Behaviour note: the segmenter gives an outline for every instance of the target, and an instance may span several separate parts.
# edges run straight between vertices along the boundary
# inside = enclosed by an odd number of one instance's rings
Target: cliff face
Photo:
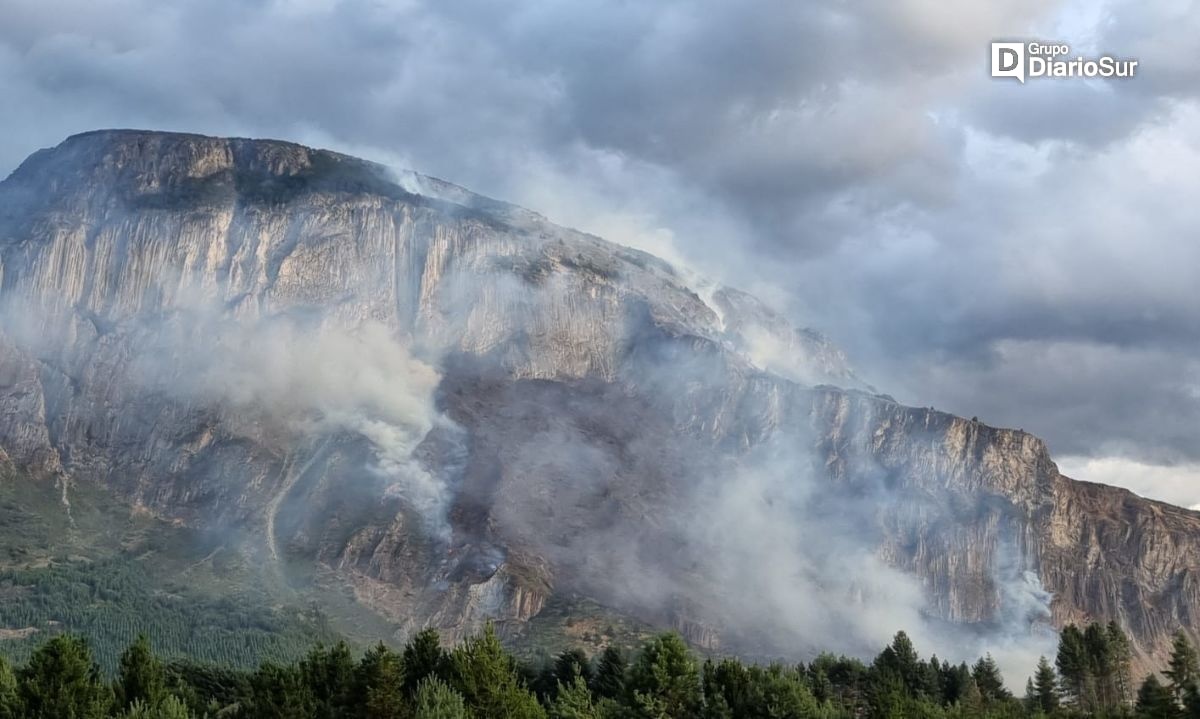
[[[795,329],[748,295],[720,287],[702,298],[666,263],[427,177],[395,177],[368,162],[285,143],[111,130],[78,136],[34,155],[0,186],[0,299],[0,446],[11,460],[69,482],[98,482],[161,516],[228,530],[268,562],[310,562],[403,630],[430,624],[456,636],[493,617],[515,632],[555,594],[582,594],[653,622],[675,625],[704,646],[762,644],[772,629],[741,614],[795,613],[799,635],[847,599],[871,594],[872,575],[897,571],[921,613],[951,625],[1024,627],[1032,623],[1116,619],[1131,631],[1143,658],[1157,657],[1178,625],[1196,632],[1200,515],[1060,476],[1039,439],[871,395],[834,345],[813,331]],[[829,549],[860,557],[862,572],[844,585],[823,554]],[[762,586],[755,605],[715,584]],[[790,592],[798,585],[818,595],[801,603]]]

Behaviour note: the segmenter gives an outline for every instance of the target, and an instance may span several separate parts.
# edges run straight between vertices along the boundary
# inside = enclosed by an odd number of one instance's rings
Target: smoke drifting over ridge
[[[350,433],[365,437],[374,449],[375,463],[367,470],[379,474],[387,484],[386,493],[404,499],[428,523],[429,532],[443,540],[449,539],[448,511],[450,498],[448,488],[414,457],[414,450],[436,424],[447,422],[436,410],[433,395],[440,378],[435,368],[415,358],[387,327],[371,321],[345,328],[329,323],[307,323],[285,315],[247,320],[184,312],[149,338],[146,350],[134,364],[133,375],[150,379],[154,388],[189,402],[208,403],[237,412],[248,412],[291,429],[298,438]],[[204,337],[204,346],[196,347],[196,337]]]
[[[436,409],[434,395],[440,376],[434,367],[415,357],[393,331],[376,321],[346,322],[286,313],[271,315],[229,309],[187,290],[165,311],[139,314],[113,324],[9,298],[0,314],[0,329],[21,348],[58,367],[70,368],[104,360],[115,336],[124,358],[109,383],[125,383],[145,394],[165,398],[184,407],[215,412],[236,435],[244,427],[252,437],[282,432],[282,449],[290,452],[342,433],[365,438],[372,448],[373,461],[361,469],[383,482],[385,495],[402,499],[425,520],[428,533],[445,542],[449,537],[449,489],[413,455],[416,448],[435,426],[452,426]],[[295,477],[286,477],[278,496],[285,495]]]
[[[870,658],[902,628],[922,651],[958,661],[992,652],[1012,687],[1018,687],[1040,655],[1053,655],[1058,636],[1050,625],[1050,597],[1022,557],[1011,547],[997,546],[997,552],[1007,557],[993,566],[989,578],[997,594],[996,615],[982,626],[958,626],[939,617],[931,602],[931,589],[918,578],[889,565],[879,552],[886,540],[880,527],[896,512],[913,511],[913,499],[876,483],[849,493],[832,488],[814,467],[814,458],[774,445],[743,461],[731,478],[708,481],[685,532],[696,541],[696,555],[705,559],[716,595],[725,594],[721,615],[730,617],[759,647],[773,647],[783,657],[787,647],[805,646],[808,651],[832,650]],[[926,521],[949,522],[951,517],[932,515]]]
[[[725,649],[765,657],[794,657],[825,649],[870,657],[900,629],[908,631],[924,651],[963,661],[991,651],[1015,687],[1041,655],[1052,654],[1056,638],[1050,624],[1050,596],[1040,585],[1028,547],[1015,547],[1019,533],[1004,528],[996,537],[995,562],[984,577],[995,614],[983,623],[947,621],[930,599],[937,588],[890,564],[880,553],[897,532],[915,532],[924,526],[961,528],[960,504],[979,500],[938,498],[939,488],[910,491],[896,485],[895,473],[872,459],[872,438],[859,434],[838,438],[842,480],[831,476],[830,458],[817,448],[823,438],[800,406],[808,390],[779,374],[760,370],[762,357],[723,350],[738,347],[738,331],[762,326],[740,327],[741,317],[731,312],[719,324],[728,344],[666,332],[635,312],[621,321],[629,353],[619,365],[611,387],[597,395],[524,389],[530,396],[488,399],[506,407],[508,420],[540,430],[529,437],[509,428],[475,428],[503,449],[498,460],[507,475],[524,479],[500,484],[505,499],[492,515],[500,533],[553,559],[573,583],[613,606],[635,607],[658,621],[671,620],[699,639],[717,635]],[[525,298],[518,305],[546,305],[561,296],[524,283],[508,287]],[[795,376],[818,376],[817,367],[781,353]],[[632,506],[615,524],[605,517],[615,496]],[[865,415],[852,427],[854,432],[890,422]],[[906,441],[936,445],[943,439],[917,433]],[[904,512],[914,523],[888,526]]]
[[[1127,463],[1128,472],[1096,471],[1093,480],[1144,475],[1126,487],[1187,506],[1200,499],[1185,487],[1200,458],[1191,430],[1200,420],[1195,241],[1200,80],[1195,63],[1200,22],[1195,0],[1103,0],[817,3],[769,2],[753,15],[731,0],[621,5],[583,0],[569,4],[449,2],[123,0],[100,7],[80,0],[13,0],[0,31],[0,85],[5,91],[0,176],[36,148],[95,127],[150,127],[256,137],[287,137],[417,169],[544,212],[557,221],[694,264],[833,335],[874,383],[902,399],[1033,431],[1083,471],[1093,459]],[[1125,53],[1141,58],[1145,74],[1125,84],[1053,83],[1036,88],[992,81],[985,66],[988,41],[1011,35],[1066,42],[1075,50]]]
[[[843,370],[812,334],[801,333],[725,288],[700,287],[658,259],[550,225],[535,216],[464,195],[459,206],[301,189],[284,202],[263,206],[232,194],[196,208],[194,195],[179,192],[164,211],[160,194],[173,176],[228,172],[225,140],[191,137],[156,139],[118,134],[70,141],[116,145],[116,175],[68,189],[104,211],[64,222],[96,223],[85,232],[20,224],[19,244],[6,246],[6,294],[41,299],[7,314],[8,330],[69,378],[52,398],[49,416],[73,450],[97,449],[127,459],[163,453],[151,479],[188,485],[175,450],[202,456],[194,414],[214,415],[226,433],[315,457],[314,440],[337,434],[359,435],[374,449],[374,468],[405,507],[426,519],[419,531],[389,517],[322,555],[325,562],[366,565],[375,580],[406,581],[440,561],[448,566],[429,593],[478,592],[487,597],[486,616],[503,616],[505,581],[532,573],[514,565],[526,554],[550,557],[552,580],[586,587],[617,606],[655,618],[677,617],[784,654],[823,647],[869,655],[901,627],[944,656],[967,658],[977,653],[972,631],[940,627],[929,607],[929,589],[876,554],[896,534],[955,519],[932,490],[898,494],[894,483],[934,481],[911,472],[899,479],[872,459],[874,436],[899,419],[875,416],[876,398],[853,392],[828,396],[867,406],[828,450],[816,449],[831,429],[811,417],[822,394],[781,377],[830,378],[830,366],[800,362],[800,347]],[[1003,600],[996,627],[977,641],[1038,646],[1023,601],[1040,601],[1023,551],[993,568],[989,589]],[[449,424],[450,415],[470,438],[462,485],[412,455],[432,431]],[[266,143],[237,151],[302,167],[318,164],[304,148]],[[453,545],[433,562],[387,568],[429,535]],[[296,478],[286,474],[267,505],[269,525],[277,512],[300,514],[322,509],[278,502]],[[197,462],[200,480],[238,481],[258,470],[239,453],[237,471],[222,475]],[[137,196],[118,213],[106,196],[124,197],[126,174],[135,176],[156,204]],[[769,333],[784,357],[754,357],[755,333]],[[182,267],[204,257],[231,258],[196,274]],[[936,446],[942,439],[913,433],[913,446]],[[107,267],[100,281],[80,280],[94,266]],[[896,515],[929,521],[890,528]],[[248,286],[234,289],[234,270]],[[591,576],[569,576],[576,564]]]

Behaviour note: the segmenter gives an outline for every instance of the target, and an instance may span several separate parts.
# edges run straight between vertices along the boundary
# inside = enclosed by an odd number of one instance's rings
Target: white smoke
[[[12,340],[33,354],[83,373],[96,360],[104,366],[106,384],[125,384],[139,392],[157,393],[184,406],[215,410],[231,431],[283,431],[283,445],[289,454],[301,447],[318,448],[334,435],[349,434],[368,440],[375,459],[366,469],[385,483],[384,495],[403,499],[423,520],[430,535],[448,540],[449,489],[414,456],[414,451],[434,427],[453,424],[437,411],[434,394],[442,376],[430,363],[417,357],[398,333],[376,320],[300,313],[267,315],[245,310],[239,312],[197,292],[185,291],[178,294],[172,307],[107,323],[67,312],[46,309],[9,297],[0,311],[0,324]],[[268,508],[268,524],[290,486],[319,453],[286,463],[281,485]]]
[[[414,457],[414,450],[437,423],[448,421],[436,411],[434,393],[441,377],[431,365],[419,359],[383,324],[368,320],[347,328],[329,321],[317,323],[287,316],[241,319],[224,314],[188,312],[150,334],[156,350],[143,358],[133,374],[156,379],[157,388],[187,399],[262,417],[307,438],[350,433],[366,438],[374,448],[375,462],[371,469],[388,483],[386,494],[402,498],[426,520],[433,533],[445,539],[449,532],[446,517],[450,497],[446,486]]]
[[[901,502],[881,485],[860,493],[842,493],[816,472],[804,449],[773,447],[743,462],[731,477],[714,477],[702,483],[695,506],[689,508],[683,530],[695,546],[713,591],[709,600],[735,631],[749,634],[758,646],[783,652],[832,650],[869,657],[886,645],[897,630],[905,630],[924,654],[969,661],[991,652],[1014,691],[1021,686],[1040,655],[1053,655],[1056,637],[1048,624],[1050,595],[1015,553],[996,546],[991,578],[998,594],[999,614],[985,627],[958,626],[935,617],[928,591],[917,577],[890,566],[879,553],[879,522]]]
[[[721,613],[733,620],[735,629],[770,632],[780,648],[803,646],[811,651],[827,648],[861,654],[884,645],[897,629],[920,626],[925,598],[917,581],[881,562],[870,543],[871,525],[862,521],[861,507],[845,504],[833,511],[821,506],[821,494],[829,491],[828,478],[818,482],[800,461],[777,454],[766,460],[745,464],[732,476],[709,482],[685,528],[700,548],[719,596],[727,604]]]

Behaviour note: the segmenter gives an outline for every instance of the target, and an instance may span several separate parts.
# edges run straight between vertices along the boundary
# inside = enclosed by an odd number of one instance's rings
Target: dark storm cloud
[[[1195,389],[1200,386],[1200,362],[1181,358],[1181,354],[1163,350],[1122,347],[1087,342],[1005,340],[994,343],[984,358],[966,361],[955,358],[921,369],[920,382],[938,387],[939,408],[967,414],[1024,418],[1020,425],[1027,430],[1044,430],[1057,457],[1096,455],[1134,457],[1151,464],[1186,464],[1195,461],[1196,427],[1200,427],[1200,401]]]
[[[761,227],[767,232],[790,214],[786,207],[816,205],[839,191],[883,184],[899,172],[911,180],[881,188],[894,197],[908,195],[952,170],[924,113],[938,92],[929,84],[955,63],[975,55],[996,22],[1023,21],[1022,10],[983,13],[985,3],[973,2],[951,11],[918,1],[865,3],[854,10],[841,4],[768,3],[751,12],[733,0],[698,3],[485,3],[259,2],[156,3],[128,0],[102,13],[85,4],[60,0],[46,3],[19,2],[3,32],[8,93],[35,111],[26,121],[51,143],[65,130],[122,120],[174,125],[196,124],[246,132],[307,133],[335,143],[407,155],[428,171],[442,170],[502,188],[512,180],[510,163],[533,156],[558,158],[593,149],[668,168],[708,195],[770,215]],[[14,147],[4,159],[10,166],[25,151]]]
[[[546,212],[556,219],[658,252],[766,296],[844,343],[876,384],[913,403],[935,405],[1041,433],[1056,451],[1157,461],[1200,461],[1200,445],[1187,436],[1198,418],[1195,357],[1200,346],[1196,196],[1200,186],[1199,77],[1200,15],[1194,2],[1111,0],[1107,3],[898,0],[742,3],[729,0],[660,3],[311,0],[116,0],[102,5],[74,0],[8,0],[0,23],[1,173],[35,149],[94,126],[129,126],[290,138],[412,167]],[[1142,60],[1139,78],[1123,83],[1048,82],[1020,84],[987,78],[987,42],[1002,37],[1037,37]]]
[[[823,282],[821,293],[833,304],[865,303],[879,310],[868,313],[854,336],[875,341],[859,353],[889,359],[876,365],[890,378],[879,381],[908,399],[1005,425],[1023,427],[1046,438],[1057,455],[1121,456],[1147,462],[1195,463],[1198,453],[1195,430],[1200,424],[1196,357],[1200,355],[1200,292],[1196,283],[1200,249],[1193,240],[1200,215],[1191,199],[1200,188],[1195,170],[1200,164],[1200,149],[1194,140],[1200,117],[1194,107],[1181,106],[1160,124],[1149,124],[1102,149],[1042,142],[1035,145],[973,135],[964,152],[964,193],[954,205],[916,219],[918,229],[865,240],[833,259],[814,261],[810,277],[836,277]]]
[[[1004,83],[993,86],[971,108],[970,119],[975,126],[994,134],[1007,136],[1025,143],[1056,141],[1092,147],[1100,147],[1124,138],[1146,119],[1148,112],[1161,112],[1159,100],[1131,101],[1127,93],[1113,90],[1113,83],[1102,84],[1042,82],[1023,85]]]

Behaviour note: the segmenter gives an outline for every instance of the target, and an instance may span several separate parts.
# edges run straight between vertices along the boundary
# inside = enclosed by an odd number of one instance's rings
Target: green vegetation
[[[1061,679],[1060,687],[1065,695],[1073,704],[1093,713],[1110,713],[1127,704],[1132,693],[1130,670],[1130,644],[1123,631],[1114,622],[1106,625],[1092,624],[1082,631],[1073,625],[1065,626],[1060,637],[1060,646],[1056,662]]]
[[[142,633],[150,637],[155,651],[168,658],[189,658],[236,668],[251,668],[266,660],[288,662],[301,656],[315,643],[338,638],[322,614],[255,568],[255,562],[211,538],[124,507],[93,486],[70,487],[70,508],[63,503],[61,487],[9,471],[0,475],[0,575],[0,656],[15,662],[27,662],[36,647],[58,634],[69,633],[84,637],[104,673],[115,672],[122,649]]]
[[[1023,699],[1012,695],[990,655],[960,665],[921,656],[903,631],[870,662],[823,653],[808,663],[755,665],[732,658],[700,660],[675,634],[659,634],[582,599],[552,601],[505,649],[491,628],[447,651],[434,631],[419,632],[402,650],[379,643],[360,654],[303,595],[222,538],[196,533],[120,504],[94,486],[68,487],[69,508],[61,486],[0,470],[0,719],[35,717],[180,719],[207,717],[330,719],[705,719],[812,717],[822,719],[1011,719],[1084,716],[1200,719],[1200,656],[1183,633],[1175,637],[1171,660],[1164,674],[1133,682],[1129,640],[1115,623],[1063,628],[1057,654],[1031,667]],[[393,628],[381,622],[358,622],[348,601],[323,603],[344,614],[355,636],[390,636]],[[314,584],[323,597],[337,593]]]
[[[204,717],[271,719],[1010,719],[1057,717],[1137,717],[1143,719],[1187,719],[1200,716],[1200,690],[1195,671],[1196,653],[1183,634],[1177,637],[1166,682],[1151,674],[1134,696],[1129,692],[1127,639],[1113,624],[1064,628],[1054,664],[1043,657],[1034,670],[1023,700],[1008,692],[995,662],[988,655],[969,665],[923,659],[903,631],[870,662],[823,653],[809,663],[754,665],[732,658],[699,660],[677,634],[652,636],[631,656],[613,646],[593,657],[573,648],[540,666],[522,663],[504,649],[492,626],[446,651],[432,629],[417,634],[401,652],[379,643],[357,658],[345,642],[316,647],[295,663],[264,662],[252,670],[160,660],[151,649],[152,640],[140,636],[122,653],[113,679],[106,679],[84,639],[64,634],[43,643],[16,669],[0,659],[0,718],[35,717],[186,719]]]
[[[343,578],[304,561],[282,567],[246,552],[256,544],[231,532],[204,533],[176,525],[124,504],[96,485],[80,483],[68,487],[69,507],[63,502],[63,489],[52,480],[40,480],[0,464],[0,656],[19,663],[27,660],[36,646],[59,633],[74,633],[86,639],[103,672],[113,673],[122,650],[140,634],[146,634],[155,653],[170,660],[186,660],[235,669],[252,669],[264,661],[286,664],[303,656],[316,643],[330,644],[342,638],[359,647],[395,633],[397,625],[359,605]],[[611,645],[629,651],[653,635],[649,628],[587,600],[556,598],[516,636],[507,638],[520,659],[534,663],[550,661],[563,645],[576,645],[591,655]]]
[[[608,647],[615,647],[630,653],[655,635],[653,627],[610,610],[596,603],[580,597],[565,598],[560,596],[552,596],[541,611],[524,626],[516,636],[508,637],[510,647],[520,659],[533,663],[550,662],[563,646],[577,646],[588,654],[596,654]]]
[[[24,628],[18,638],[0,642],[0,646],[10,658],[21,659],[28,655],[36,639],[62,631],[77,632],[94,639],[97,657],[107,670],[115,666],[121,647],[141,632],[154,636],[157,649],[171,658],[183,656],[240,667],[252,666],[265,659],[281,661],[298,657],[315,641],[335,637],[316,609],[286,611],[269,606],[264,597],[201,598],[183,586],[157,587],[144,565],[119,557],[95,561],[64,562],[41,568],[0,572],[0,582],[5,598],[0,604],[0,626]]]

